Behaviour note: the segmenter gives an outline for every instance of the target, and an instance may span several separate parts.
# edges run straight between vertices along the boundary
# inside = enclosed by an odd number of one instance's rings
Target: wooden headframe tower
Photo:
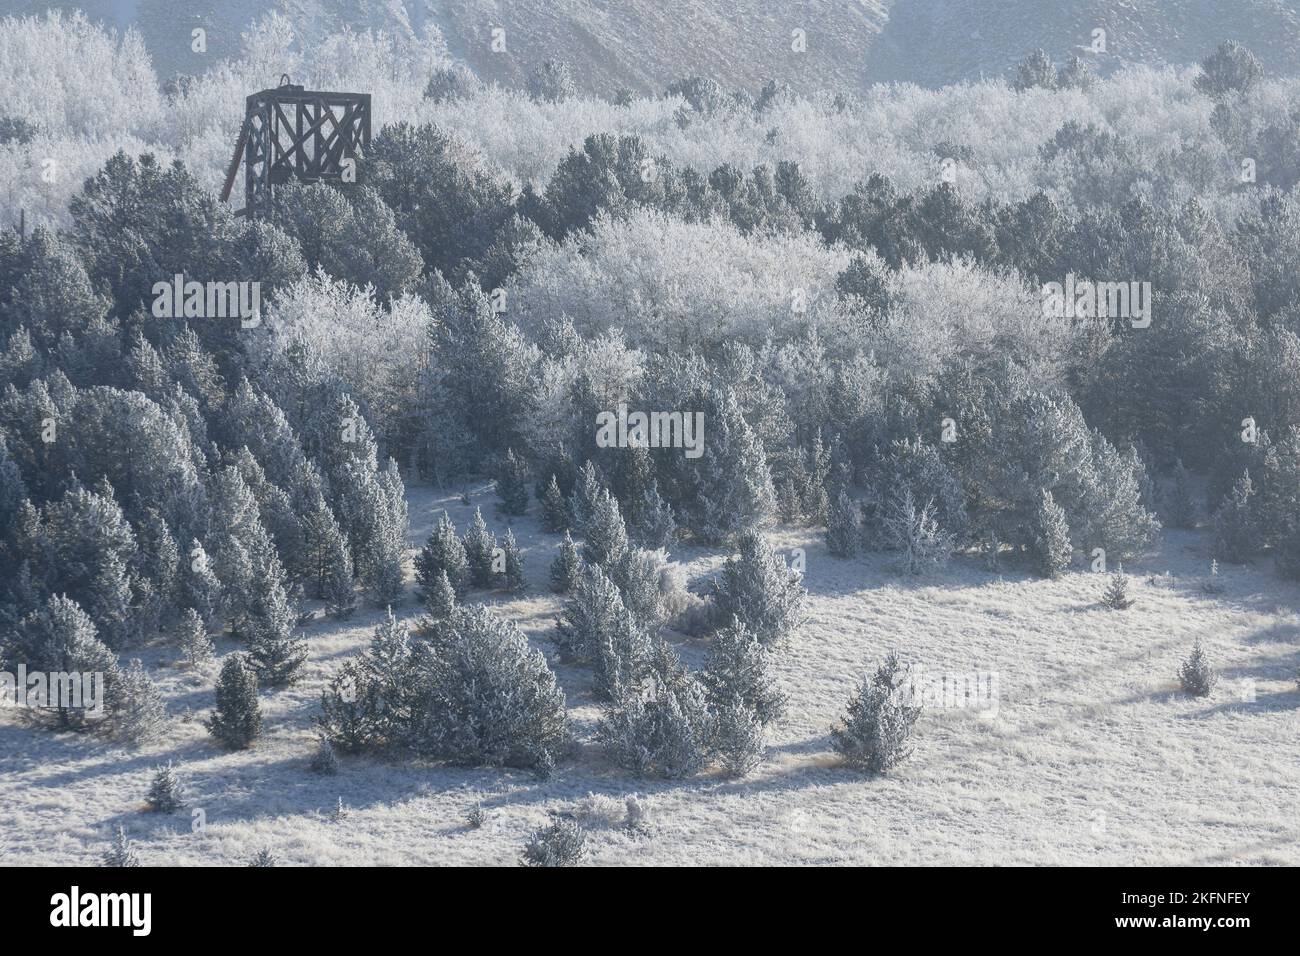
[[[252,218],[268,213],[275,187],[294,179],[304,182],[328,181],[349,182],[360,180],[361,159],[371,140],[371,94],[310,91],[291,83],[286,74],[277,88],[263,90],[246,97],[246,113],[220,198],[228,202],[241,162],[245,171],[245,206],[239,213]]]

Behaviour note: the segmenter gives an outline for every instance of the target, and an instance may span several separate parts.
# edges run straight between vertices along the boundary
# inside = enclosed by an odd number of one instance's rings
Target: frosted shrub
[[[585,827],[590,829],[601,828],[613,828],[623,825],[626,813],[625,804],[616,798],[601,794],[588,793],[586,797],[582,798],[578,803],[575,813],[577,820]]]
[[[716,732],[714,747],[725,770],[733,777],[744,777],[761,763],[764,751],[764,727],[755,710],[739,696],[731,696],[715,706]]]
[[[559,867],[576,865],[582,860],[585,850],[585,834],[581,827],[572,821],[556,817],[550,825],[535,831],[526,844],[520,861],[523,865],[537,867]]]
[[[1217,677],[1210,664],[1199,639],[1197,639],[1189,656],[1181,665],[1178,674],[1183,690],[1190,695],[1200,697],[1209,695],[1217,681]]]
[[[472,829],[479,829],[485,824],[487,817],[486,811],[482,807],[481,803],[476,802],[466,813],[466,823]]]
[[[248,860],[247,866],[252,867],[273,867],[277,865],[277,859],[268,849],[262,848]]]
[[[832,745],[851,766],[877,773],[884,773],[912,754],[907,742],[921,711],[920,706],[912,706],[904,699],[903,690],[907,675],[906,669],[892,652],[871,678],[865,679],[850,701],[847,710],[840,723],[832,728]]]
[[[532,648],[518,627],[480,606],[457,608],[427,647],[421,647],[415,661],[416,692],[412,698],[408,739],[416,752],[464,765],[499,765],[534,768],[548,764],[568,750],[571,740],[564,695],[542,653]]]

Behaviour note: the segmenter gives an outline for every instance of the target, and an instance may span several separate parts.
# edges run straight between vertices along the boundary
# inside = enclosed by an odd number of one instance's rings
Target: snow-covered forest
[[[1030,49],[1007,74],[931,89],[905,84],[799,92],[779,79],[741,91],[701,76],[663,76],[659,95],[584,96],[559,55],[514,89],[480,79],[429,24],[407,37],[358,28],[303,40],[280,13],[250,23],[235,54],[196,74],[158,76],[142,40],[72,13],[0,18],[0,850],[6,863],[107,865],[1300,863],[1300,77],[1266,70],[1246,46],[1226,40],[1195,65],[1097,69],[1086,46],[1064,63]],[[261,217],[219,198],[250,95],[285,76],[309,89],[370,93],[374,130],[353,182],[284,182]],[[35,694],[24,675],[99,675],[78,704]],[[239,314],[211,314],[213,285],[252,295]]]

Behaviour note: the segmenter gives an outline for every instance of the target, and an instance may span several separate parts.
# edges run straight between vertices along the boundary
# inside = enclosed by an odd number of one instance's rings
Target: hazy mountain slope
[[[1098,72],[1105,73],[1127,63],[1182,65],[1197,62],[1224,39],[1241,41],[1259,56],[1267,70],[1290,74],[1300,73],[1300,14],[1292,0],[1060,0],[893,0],[885,29],[871,50],[870,81],[911,81],[934,87],[983,75],[1007,75],[1026,52],[1041,47],[1058,63],[1079,52]],[[1105,53],[1093,53],[1089,48],[1094,28],[1105,30]]]
[[[1041,46],[1058,62],[1080,50],[1102,74],[1129,62],[1185,64],[1196,62],[1225,38],[1248,44],[1271,71],[1300,74],[1300,11],[1295,0],[903,0],[423,0],[85,0],[50,3],[45,0],[0,0],[0,13],[33,13],[52,7],[84,9],[88,15],[120,27],[132,21],[144,35],[160,76],[201,71],[214,59],[237,50],[240,32],[255,18],[274,9],[287,14],[305,40],[347,27],[416,35],[430,19],[439,26],[452,53],[486,79],[517,87],[538,64],[550,57],[569,60],[582,90],[608,94],[624,86],[639,92],[659,92],[674,78],[695,74],[713,77],[729,87],[755,89],[771,76],[800,90],[860,88],[871,82],[900,81],[932,86],[1008,72],[1027,51]],[[189,51],[190,31],[195,25],[207,28],[209,53],[201,57]],[[1087,51],[1095,27],[1106,30],[1106,53]],[[506,53],[491,51],[492,29],[506,30]],[[806,30],[807,52],[791,51],[791,33]]]

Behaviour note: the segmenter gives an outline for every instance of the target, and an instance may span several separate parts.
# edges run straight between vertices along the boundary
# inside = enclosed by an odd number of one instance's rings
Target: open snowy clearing
[[[383,611],[365,608],[343,626],[319,617],[306,628],[311,654],[302,682],[287,690],[261,693],[265,734],[251,751],[225,753],[204,730],[216,667],[201,675],[177,667],[178,651],[162,646],[137,652],[165,694],[174,724],[161,742],[130,751],[96,737],[28,727],[15,711],[0,711],[0,858],[10,865],[95,864],[120,822],[146,865],[241,865],[263,847],[289,865],[514,864],[527,836],[554,811],[576,811],[583,797],[641,795],[651,830],[638,836],[617,825],[617,804],[585,815],[591,864],[1300,864],[1300,697],[1295,680],[1300,658],[1299,591],[1262,568],[1223,568],[1224,593],[1209,596],[1199,589],[1210,559],[1203,533],[1164,532],[1159,550],[1130,571],[1136,606],[1119,613],[1098,604],[1106,579],[1082,570],[1048,582],[1014,571],[998,576],[963,558],[937,579],[905,579],[891,571],[885,554],[845,561],[828,556],[818,532],[780,528],[772,537],[777,548],[806,550],[807,620],[794,641],[774,656],[774,671],[789,700],[787,716],[769,731],[766,762],[741,782],[708,775],[686,781],[634,780],[606,762],[592,737],[601,712],[590,694],[590,671],[558,663],[550,637],[560,601],[545,586],[559,537],[541,533],[531,514],[512,523],[527,560],[529,593],[519,599],[488,598],[548,654],[567,696],[581,749],[545,783],[521,771],[463,769],[345,757],[337,777],[309,773],[317,697],[340,662],[364,649]],[[827,734],[863,673],[893,647],[926,674],[996,674],[996,713],[928,707],[916,727],[914,755],[886,778],[865,776],[840,766]],[[207,816],[204,833],[192,833],[189,812],[164,817],[142,812],[154,767],[171,760],[186,778],[190,802]],[[473,510],[445,490],[410,487],[411,547],[421,544],[444,507],[462,530]],[[1189,698],[1177,688],[1176,669],[1199,635],[1221,679],[1210,699]],[[697,588],[726,555],[682,547],[676,553]],[[505,530],[489,489],[472,494],[498,535]],[[699,666],[707,643],[672,635],[686,663]],[[480,830],[466,825],[465,812],[479,801],[488,815]],[[413,623],[421,608],[410,595],[394,613]],[[350,812],[339,822],[330,818],[339,797]]]

